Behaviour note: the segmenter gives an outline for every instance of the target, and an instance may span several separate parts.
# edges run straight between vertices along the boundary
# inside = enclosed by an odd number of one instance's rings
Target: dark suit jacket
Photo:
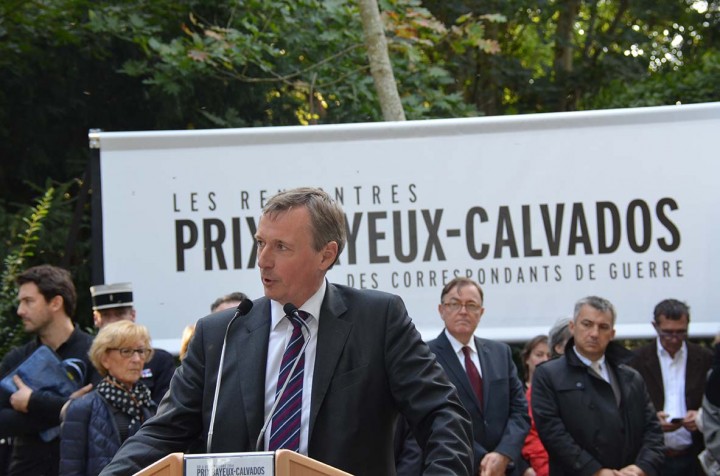
[[[473,449],[474,459],[473,474],[478,474],[481,459],[489,452],[493,451],[506,455],[517,465],[521,460],[521,451],[530,426],[527,404],[522,383],[517,375],[517,370],[512,358],[511,349],[505,344],[475,337],[475,342],[482,371],[484,404],[482,408],[470,385],[467,375],[456,355],[444,331],[439,337],[428,344],[459,393],[461,401],[470,414],[473,427]],[[414,443],[411,432],[399,429],[397,438],[404,432],[405,443],[404,448],[398,451],[398,473],[417,475],[423,473],[418,451],[412,451]]]
[[[686,368],[685,395],[687,410],[697,410],[701,407],[707,375],[712,363],[712,351],[694,343],[686,342],[688,354]],[[657,339],[649,344],[640,348],[635,351],[635,357],[628,363],[642,375],[648,390],[651,399],[657,411],[662,411],[664,407],[664,390],[662,374],[657,352]],[[699,453],[704,446],[701,432],[693,432],[693,446],[695,454]]]
[[[574,342],[571,337],[563,356],[539,365],[535,371],[531,388],[532,411],[539,436],[549,455],[550,476],[590,476],[602,468],[620,469],[631,464],[636,464],[650,476],[659,474],[664,458],[664,445],[662,432],[643,380],[638,372],[622,363],[631,357],[631,353],[615,342],[610,343],[605,353],[606,361],[616,376],[621,395],[621,402],[619,408],[610,384],[590,371],[577,356],[573,349]]]
[[[419,439],[426,447],[428,474],[470,474],[472,463],[470,455],[471,426],[455,390],[414,327],[399,297],[375,291],[361,291],[343,286],[328,284],[320,315],[309,424],[309,456],[356,475],[394,475],[393,426],[399,410],[417,430]],[[148,421],[136,435],[128,440],[102,474],[131,474],[171,452],[182,451],[199,436],[207,437],[210,416],[223,338],[233,310],[199,320],[187,355],[172,380],[169,393],[163,400],[156,417]],[[261,297],[247,315],[238,319],[230,329],[212,447],[213,452],[253,451],[264,420],[265,373],[270,327],[270,301]]]

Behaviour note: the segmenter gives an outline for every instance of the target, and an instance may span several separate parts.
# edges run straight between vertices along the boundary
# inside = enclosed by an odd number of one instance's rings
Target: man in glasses
[[[136,322],[136,312],[134,308],[132,284],[127,283],[103,284],[90,287],[93,309],[93,318],[95,326],[99,329],[110,323],[125,320]],[[155,348],[151,359],[145,362],[140,381],[150,389],[153,401],[158,405],[167,391],[176,367],[174,357],[167,351]]]
[[[675,299],[666,299],[655,306],[653,324],[658,337],[649,344],[638,349],[631,365],[639,371],[643,377],[656,410],[664,434],[666,447],[665,452],[666,460],[662,474],[690,476],[703,474],[698,463],[697,456],[704,447],[702,436],[696,425],[697,410],[701,407],[707,373],[712,363],[712,354],[709,349],[687,341],[690,316],[689,307],[684,303]]]
[[[518,377],[510,348],[506,344],[476,337],[474,333],[484,312],[483,301],[483,292],[479,284],[468,278],[460,277],[452,280],[443,288],[438,311],[445,325],[445,330],[428,344],[459,393],[462,402],[471,417],[473,428],[474,474],[502,475],[509,474],[522,474],[521,460],[521,450],[530,427],[527,406],[522,383]],[[399,457],[396,466],[399,475],[421,475],[423,471],[420,451],[411,433],[401,422],[395,437],[404,440],[401,448],[395,447]]]

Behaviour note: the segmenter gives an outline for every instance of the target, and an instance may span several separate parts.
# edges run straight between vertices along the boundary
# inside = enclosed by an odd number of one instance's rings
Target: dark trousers
[[[663,476],[704,476],[704,472],[702,470],[696,455],[691,450],[686,453],[681,455],[675,455],[671,456],[666,454],[665,461],[661,474]]]
[[[12,448],[12,444],[9,438],[0,438],[0,476],[6,476],[11,456]]]
[[[22,437],[13,438],[13,447],[11,459],[7,474],[9,476],[57,476],[59,473],[60,447],[58,438],[48,443],[42,441],[36,436],[24,436]]]

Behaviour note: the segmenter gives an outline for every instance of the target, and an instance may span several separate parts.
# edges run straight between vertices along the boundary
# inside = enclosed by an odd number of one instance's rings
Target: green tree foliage
[[[594,97],[588,98],[587,105],[592,109],[654,106],[685,103],[698,103],[705,102],[709,99],[720,99],[719,88],[717,78],[720,78],[720,51],[716,50],[706,51],[700,58],[681,68],[674,68],[662,74],[654,74],[634,83],[629,85],[620,80],[614,80],[606,86]]]
[[[720,50],[720,1],[700,1],[660,2],[649,0],[628,1],[624,0],[603,1],[559,0],[530,1],[426,0],[425,4],[436,17],[448,24],[469,13],[480,15],[494,13],[503,15],[508,21],[495,24],[486,37],[499,41],[501,53],[491,56],[477,50],[456,63],[460,68],[451,72],[456,78],[464,78],[462,84],[464,96],[486,114],[505,114],[558,111],[610,107],[629,107],[637,103],[636,99],[626,102],[601,103],[596,96],[611,97],[601,93],[607,86],[616,92],[624,86],[644,95],[643,86],[650,76],[655,84],[676,82],[683,75],[673,73],[688,70],[702,70],[696,64],[701,63],[706,52]],[[703,95],[693,94],[680,99],[684,102],[703,102],[720,100],[720,88],[705,89]]]
[[[17,237],[17,241],[5,256],[2,272],[0,276],[0,356],[4,355],[7,351],[23,342],[26,338],[21,321],[17,317],[15,313],[17,305],[17,287],[15,281],[17,277],[27,266],[28,261],[34,256],[43,226],[43,222],[47,216],[52,205],[55,189],[51,187],[46,192],[29,211],[28,216],[23,219],[24,230]]]
[[[381,118],[363,44],[362,31],[355,2],[335,0],[255,0],[240,3],[189,5],[185,15],[176,18],[178,27],[164,36],[155,26],[157,21],[152,12],[141,13],[125,6],[90,10],[90,27],[98,34],[109,34],[135,44],[144,54],[144,58],[128,60],[121,70],[132,77],[139,77],[165,95],[183,97],[197,93],[196,84],[199,79],[211,79],[218,88],[231,88],[236,95],[217,105],[222,108],[204,107],[200,113],[215,127],[375,121]],[[462,98],[447,91],[447,86],[453,82],[440,57],[432,53],[433,44],[443,39],[455,37],[457,42],[469,42],[478,35],[468,30],[464,32],[470,39],[462,38],[456,31],[447,31],[415,0],[395,0],[384,3],[395,71],[409,118],[442,117],[472,114],[473,110],[463,103]]]
[[[0,158],[0,189],[5,196],[30,204],[34,193],[25,183],[42,184],[49,176],[63,183],[81,175],[88,161],[87,130],[94,127],[106,130],[144,130],[284,125],[373,121],[381,119],[365,55],[356,5],[348,0],[246,0],[241,2],[195,0],[117,1],[58,0],[39,2],[0,1]],[[603,2],[575,0],[381,0],[393,66],[408,119],[525,113],[654,104],[660,96],[643,85],[675,90],[669,103],[719,100],[720,94],[708,77],[700,95],[692,86],[703,79],[707,61],[720,49],[720,4],[719,0],[670,2],[613,0]]]
[[[0,254],[4,257],[0,274],[0,359],[8,349],[28,339],[16,314],[17,304],[17,292],[15,277],[30,266],[48,263],[66,268],[71,272],[78,294],[78,314],[74,317],[82,328],[92,327],[90,308],[89,285],[90,269],[88,260],[89,252],[89,227],[86,210],[78,210],[77,189],[81,184],[74,180],[60,184],[48,182],[44,188],[29,186],[39,197],[35,199],[35,204],[30,206],[1,204],[0,209],[0,233],[4,238],[0,243]],[[81,217],[76,231],[71,228],[75,214]]]

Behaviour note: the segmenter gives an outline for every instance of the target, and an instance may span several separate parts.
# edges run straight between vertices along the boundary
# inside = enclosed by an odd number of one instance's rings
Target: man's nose
[[[267,268],[270,263],[270,254],[269,250],[267,246],[258,249],[258,253],[257,258],[258,267],[263,268]]]

